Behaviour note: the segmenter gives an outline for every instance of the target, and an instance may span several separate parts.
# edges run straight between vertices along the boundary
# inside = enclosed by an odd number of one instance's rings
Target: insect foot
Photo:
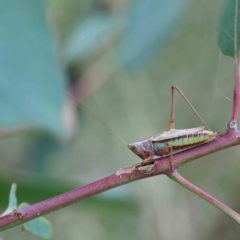
[[[146,175],[153,173],[155,170],[155,163],[147,165],[143,166],[140,166],[138,169],[140,172]]]
[[[155,162],[153,162],[153,163],[145,165],[141,164],[143,163],[135,165],[133,170],[132,171],[130,179],[132,179],[136,172],[138,171],[143,174],[147,175],[153,173],[155,170]]]

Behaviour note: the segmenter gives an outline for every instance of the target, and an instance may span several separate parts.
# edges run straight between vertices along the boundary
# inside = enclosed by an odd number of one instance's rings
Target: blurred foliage
[[[0,215],[6,215],[12,212],[17,209],[17,201],[16,192],[17,186],[14,182],[11,187],[9,197],[9,201],[7,209],[2,213]]]
[[[116,14],[96,11],[92,13],[78,24],[73,32],[67,41],[65,49],[65,56],[67,62],[71,62],[78,59],[83,60],[96,52],[102,47],[102,43],[106,42],[110,38],[116,34],[121,30],[123,23],[123,17]]]
[[[41,3],[37,0],[27,0],[21,1],[13,0],[0,3],[0,92],[0,120],[1,126],[6,128],[23,126],[28,125],[36,125],[57,135],[63,137],[66,133],[62,119],[62,109],[65,93],[64,73],[61,68],[56,55],[56,45],[51,32],[47,24],[44,9]]]
[[[117,50],[123,66],[128,69],[138,70],[139,68],[143,68],[147,65],[154,55],[155,51],[161,47],[165,46],[163,44],[169,37],[175,28],[178,24],[178,20],[182,17],[185,9],[185,1],[173,0],[169,1],[149,0],[150,1],[142,0],[133,0],[131,4],[126,15],[126,28],[119,43],[119,46],[117,46]]]
[[[22,229],[26,230],[37,236],[38,236],[44,239],[50,239],[52,234],[52,229],[51,224],[47,219],[43,217],[40,217],[22,224]],[[10,190],[9,201],[7,209],[1,214],[0,215],[1,216],[7,215],[15,210],[25,208],[29,206],[31,206],[30,205],[24,202],[22,203],[18,206],[16,193],[17,185],[14,183],[13,183]]]
[[[42,217],[38,217],[38,218],[32,220],[24,223],[23,226],[24,231],[26,230],[35,235],[40,237],[44,239],[50,239],[52,235],[52,226],[51,224],[46,218]],[[26,203],[22,203],[19,205],[19,209],[25,208],[29,206],[31,206],[30,205]]]
[[[68,86],[72,94],[83,102],[129,142],[145,138],[166,129],[170,113],[170,85],[177,85],[186,95],[194,106],[214,131],[225,131],[231,111],[234,80],[232,59],[222,57],[217,44],[218,31],[217,27],[223,1],[186,1],[84,0],[54,0],[41,2],[36,0],[20,1],[1,2],[0,45],[6,42],[12,45],[12,53],[7,46],[6,54],[1,53],[0,61],[6,69],[0,73],[13,73],[0,80],[0,88],[6,94],[11,94],[13,107],[8,109],[0,100],[0,113],[6,108],[13,116],[9,123],[18,122],[17,113],[23,114],[22,120],[29,116],[36,121],[27,120],[24,124],[39,125],[44,132],[29,130],[0,140],[0,185],[1,193],[0,204],[2,211],[6,208],[9,186],[15,181],[18,185],[18,199],[33,204],[56,195],[106,176],[127,165],[133,165],[139,161],[111,132],[90,116],[80,110],[76,113],[79,119],[74,122],[74,113],[75,101],[67,99]],[[47,215],[53,224],[53,239],[134,239],[237,239],[240,231],[234,223],[219,211],[165,177],[163,176],[129,184],[88,199],[69,207]],[[203,158],[182,166],[180,171],[186,178],[236,210],[240,212],[238,191],[239,187],[238,174],[240,166],[238,148],[232,148]],[[199,121],[180,97],[176,95],[176,128],[189,128],[199,126]],[[20,226],[1,233],[1,239],[40,239],[29,234],[19,235]],[[67,132],[74,134],[69,142],[57,140],[56,136],[63,137]],[[65,73],[58,64],[58,56],[66,69]],[[10,68],[17,59],[20,69]],[[6,25],[9,35],[1,37]],[[57,119],[48,124],[46,116]],[[22,102],[21,96],[28,96],[31,92],[31,97]],[[12,17],[12,23],[1,19]],[[6,10],[11,3],[13,12]],[[13,111],[18,104],[20,109]],[[59,45],[54,47],[57,39]]]

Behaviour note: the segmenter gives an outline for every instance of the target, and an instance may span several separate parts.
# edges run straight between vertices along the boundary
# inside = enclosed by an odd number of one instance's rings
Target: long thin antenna
[[[106,123],[100,118],[95,115],[90,109],[77,99],[71,94],[70,93],[70,97],[71,97],[78,102],[78,106],[81,108],[90,115],[96,119],[106,127],[123,143],[124,143],[124,145],[128,146],[128,143],[127,142],[123,140],[123,138]]]

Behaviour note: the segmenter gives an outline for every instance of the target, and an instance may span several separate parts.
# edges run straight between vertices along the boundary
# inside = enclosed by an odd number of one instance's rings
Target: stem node
[[[237,122],[234,120],[233,120],[229,122],[229,128],[232,129],[237,130]]]

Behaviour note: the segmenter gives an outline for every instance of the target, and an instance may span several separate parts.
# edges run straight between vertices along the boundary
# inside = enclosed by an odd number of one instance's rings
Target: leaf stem
[[[211,204],[220,210],[235,221],[239,226],[240,224],[240,215],[236,212],[218,200],[202,190],[191,183],[184,178],[176,171],[174,173],[168,174],[169,179],[170,178],[181,185],[197,195]]]

